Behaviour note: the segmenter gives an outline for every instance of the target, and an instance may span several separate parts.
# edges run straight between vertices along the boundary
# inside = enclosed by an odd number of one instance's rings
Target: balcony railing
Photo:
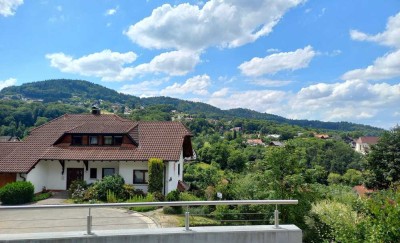
[[[81,204],[59,205],[41,205],[13,206],[0,206],[0,216],[4,211],[9,210],[43,210],[50,209],[87,208],[88,212],[86,218],[86,232],[88,235],[92,234],[93,218],[92,209],[97,208],[104,208],[147,207],[181,206],[185,208],[185,230],[188,231],[190,230],[190,215],[189,208],[192,206],[205,206],[228,205],[275,205],[274,218],[274,227],[279,229],[279,216],[278,205],[289,205],[298,204],[298,200],[226,200],[224,201],[187,201],[165,202],[149,202],[127,203],[115,203],[93,204]],[[0,217],[0,222],[3,217]],[[251,220],[245,220],[248,221],[253,221]]]

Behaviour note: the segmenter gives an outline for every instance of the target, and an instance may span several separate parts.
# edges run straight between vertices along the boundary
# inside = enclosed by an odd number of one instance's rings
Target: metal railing
[[[86,233],[89,235],[93,234],[92,231],[92,224],[93,220],[91,212],[91,208],[112,208],[119,207],[117,208],[126,207],[151,207],[172,206],[170,207],[178,206],[182,206],[186,207],[185,216],[185,230],[188,231],[190,230],[190,219],[189,206],[205,206],[228,205],[275,205],[274,218],[274,227],[279,229],[279,216],[278,205],[289,205],[298,204],[298,200],[226,200],[224,201],[187,201],[165,202],[148,202],[126,203],[115,203],[93,204],[81,204],[59,205],[46,205],[24,206],[0,206],[0,212],[6,210],[21,210],[44,209],[50,209],[83,208],[88,208],[88,214],[86,218]]]

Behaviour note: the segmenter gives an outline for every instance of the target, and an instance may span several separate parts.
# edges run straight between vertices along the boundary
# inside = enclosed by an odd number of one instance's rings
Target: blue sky
[[[0,88],[35,81],[58,78],[84,79],[126,93],[142,97],[157,96],[167,96],[208,103],[223,109],[242,107],[295,119],[314,119],[326,121],[347,121],[389,128],[400,122],[400,1],[396,0],[335,0],[212,0],[208,1],[102,0],[0,0]]]

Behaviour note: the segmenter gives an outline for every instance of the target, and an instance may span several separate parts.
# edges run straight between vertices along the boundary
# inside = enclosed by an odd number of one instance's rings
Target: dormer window
[[[89,144],[92,145],[98,145],[98,137],[96,136],[89,136]]]
[[[113,137],[111,136],[104,136],[104,145],[112,145],[113,143]]]
[[[82,136],[79,136],[76,135],[72,136],[72,145],[82,145],[83,143],[83,141]]]
[[[114,136],[114,145],[121,145],[123,140],[123,137],[121,136]]]

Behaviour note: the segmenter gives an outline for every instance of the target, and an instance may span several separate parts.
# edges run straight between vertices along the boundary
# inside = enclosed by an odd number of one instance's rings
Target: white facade
[[[148,170],[148,163],[145,161],[88,161],[88,169],[82,161],[66,160],[64,166],[64,173],[62,173],[62,166],[58,160],[40,160],[28,174],[22,174],[22,177],[17,175],[17,180],[23,180],[23,176],[35,186],[35,193],[41,192],[44,187],[49,190],[67,190],[67,172],[68,168],[82,168],[84,172],[84,180],[88,183],[93,183],[98,180],[101,180],[103,176],[102,174],[103,168],[113,168],[116,174],[121,175],[124,179],[126,184],[130,184],[134,185],[135,189],[140,189],[147,193],[147,184],[133,184],[133,170]],[[177,188],[178,180],[183,180],[183,157],[181,152],[180,161],[171,161],[165,162],[164,182],[165,186],[165,194],[176,189]],[[91,168],[97,168],[97,174],[96,178],[90,178],[90,172]]]

